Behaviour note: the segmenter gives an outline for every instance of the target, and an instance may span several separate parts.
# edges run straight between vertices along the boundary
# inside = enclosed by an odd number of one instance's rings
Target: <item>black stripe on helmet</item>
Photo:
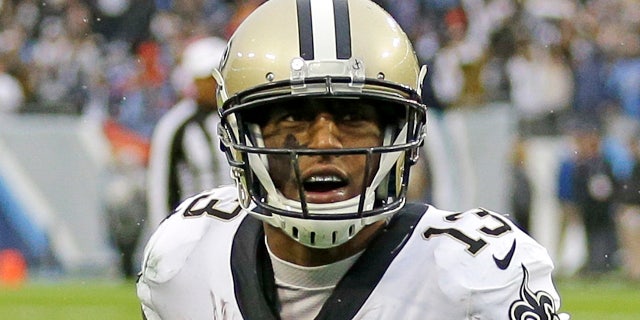
[[[306,60],[314,60],[314,52],[312,20],[311,7],[310,0],[297,0],[297,9],[298,27],[299,45],[300,57]]]
[[[336,55],[337,59],[349,59],[352,57],[350,24],[348,2],[347,0],[333,0],[335,27],[336,49]]]

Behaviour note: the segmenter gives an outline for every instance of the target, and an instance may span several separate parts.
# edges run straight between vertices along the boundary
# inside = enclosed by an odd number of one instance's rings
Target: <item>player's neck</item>
[[[364,250],[384,226],[385,222],[381,221],[380,222],[370,225],[361,230],[355,237],[346,243],[335,248],[323,249],[319,249],[307,247],[292,239],[279,229],[265,223],[264,225],[267,242],[271,251],[279,258],[288,262],[307,267],[321,266],[345,259],[355,254]]]

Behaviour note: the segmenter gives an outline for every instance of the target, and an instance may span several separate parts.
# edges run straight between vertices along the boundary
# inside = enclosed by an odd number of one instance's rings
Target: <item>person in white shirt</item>
[[[183,51],[181,61],[176,72],[189,82],[185,86],[185,97],[164,115],[154,129],[152,139],[148,172],[147,199],[149,204],[148,225],[153,229],[174,210],[176,206],[187,198],[205,190],[224,184],[232,183],[230,172],[224,153],[220,150],[217,135],[217,126],[219,122],[215,92],[215,81],[212,76],[213,69],[217,67],[226,47],[226,41],[216,37],[205,37],[191,42]]]
[[[221,113],[220,135],[237,185],[217,188],[199,194],[183,202],[171,216],[161,224],[146,246],[137,292],[146,319],[553,319],[569,319],[568,315],[559,313],[560,299],[551,277],[553,265],[546,250],[502,215],[480,208],[462,212],[445,211],[423,203],[405,202],[410,168],[416,162],[426,131],[426,106],[420,102],[420,87],[427,68],[420,68],[408,36],[384,10],[370,0],[270,0],[261,5],[239,26],[218,69],[214,70]]]

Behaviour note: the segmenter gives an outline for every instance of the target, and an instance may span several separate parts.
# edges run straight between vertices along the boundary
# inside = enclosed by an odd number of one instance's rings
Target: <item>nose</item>
[[[309,128],[309,136],[310,140],[309,147],[316,149],[334,149],[343,147],[339,137],[339,130],[332,115],[328,113],[320,113],[314,120],[314,121]]]

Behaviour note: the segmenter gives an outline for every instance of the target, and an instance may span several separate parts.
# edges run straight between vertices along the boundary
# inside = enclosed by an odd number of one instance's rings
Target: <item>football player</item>
[[[232,37],[219,68],[212,73],[217,82],[221,119],[219,134],[238,186],[208,190],[181,203],[176,212],[161,224],[148,243],[137,290],[146,319],[567,319],[558,313],[560,300],[551,278],[553,266],[546,250],[502,216],[481,208],[462,212],[443,211],[428,204],[405,203],[410,168],[415,162],[425,134],[426,108],[420,101],[420,87],[427,68],[420,68],[408,37],[385,11],[369,0],[269,0],[247,17]]]

